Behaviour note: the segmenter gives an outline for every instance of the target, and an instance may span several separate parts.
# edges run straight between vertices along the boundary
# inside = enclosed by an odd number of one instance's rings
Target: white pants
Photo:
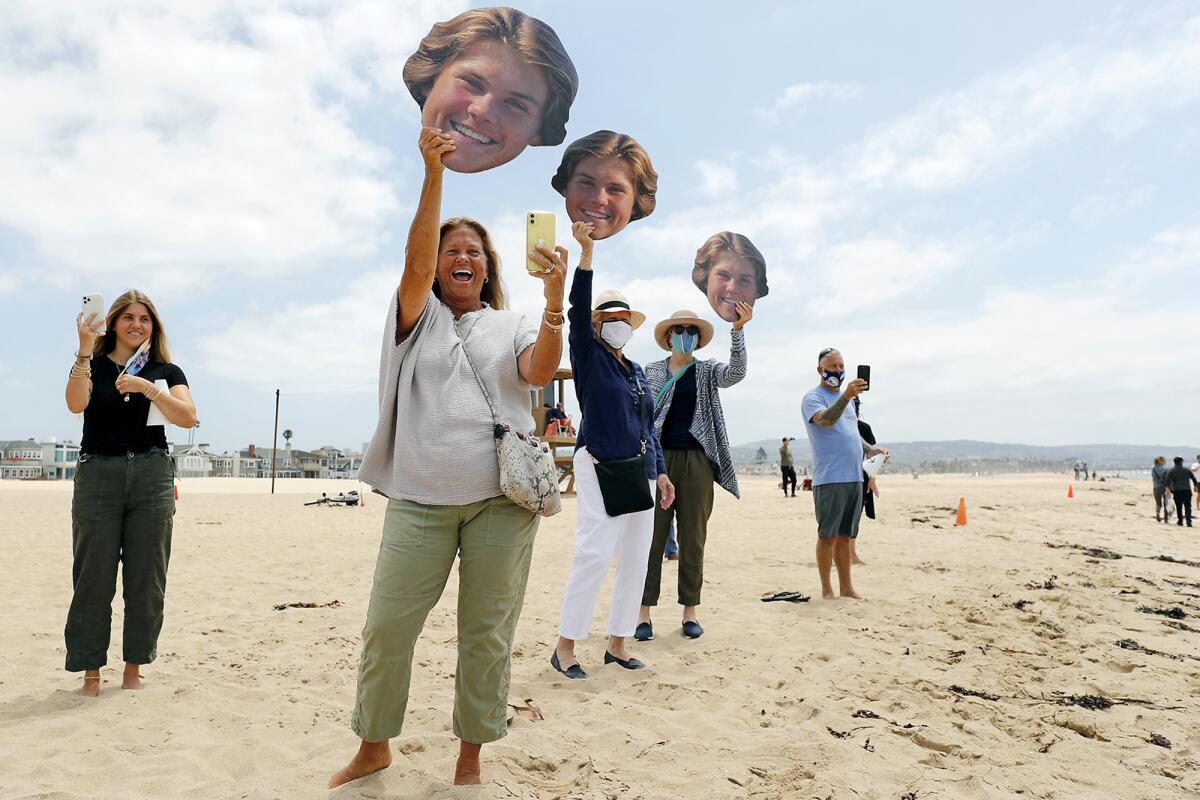
[[[654,508],[613,518],[606,513],[594,466],[586,448],[579,448],[573,459],[577,496],[577,518],[574,559],[564,595],[559,628],[559,636],[576,641],[587,639],[598,594],[614,554],[617,560],[608,630],[611,636],[631,637],[636,628],[648,565],[648,559],[653,533]],[[654,485],[651,481],[651,496],[654,497]]]

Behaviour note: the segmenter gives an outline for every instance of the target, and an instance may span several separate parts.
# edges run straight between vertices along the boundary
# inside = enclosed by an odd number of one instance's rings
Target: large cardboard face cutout
[[[745,302],[753,306],[756,300],[768,294],[765,258],[745,235],[724,231],[711,236],[698,250],[692,271],[692,282],[705,294],[713,311],[724,320],[731,323],[737,321],[736,303]]]
[[[575,68],[554,31],[544,23],[513,8],[497,7],[469,10],[448,21],[436,23],[404,66],[403,74],[407,87],[422,110],[422,125],[441,129],[452,137],[456,149],[442,159],[450,170],[465,173],[480,172],[511,161],[530,145],[558,145],[565,139],[565,125],[579,84]]]
[[[592,240],[601,240],[619,233],[629,222],[649,216],[654,211],[658,176],[647,153],[632,136],[601,129],[574,142],[565,151],[558,170],[551,180],[551,186],[565,198],[566,212],[572,222],[587,222],[593,225]]]

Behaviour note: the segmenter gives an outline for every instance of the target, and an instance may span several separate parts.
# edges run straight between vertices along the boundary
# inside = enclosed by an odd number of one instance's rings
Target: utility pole
[[[275,418],[274,431],[272,441],[272,458],[271,481],[271,494],[274,495],[276,468],[278,428],[280,393],[278,388],[275,394],[276,398],[275,409]]]

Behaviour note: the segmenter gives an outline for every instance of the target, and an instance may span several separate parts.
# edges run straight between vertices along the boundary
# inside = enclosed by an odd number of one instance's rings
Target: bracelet
[[[565,327],[565,323],[555,324],[550,323],[549,320],[543,319],[542,325],[553,333],[560,333],[563,329]]]
[[[564,319],[564,312],[560,310],[561,311],[552,311],[548,310],[544,310],[544,317],[553,318],[560,321]]]
[[[89,361],[93,358],[91,354],[85,356],[80,354],[78,351],[74,354],[77,360],[85,360]]]
[[[159,387],[155,386],[152,393],[146,396],[150,402],[155,402],[163,394],[163,390]]]
[[[73,365],[70,371],[70,378],[91,378],[91,372],[90,368],[84,368],[77,365]]]

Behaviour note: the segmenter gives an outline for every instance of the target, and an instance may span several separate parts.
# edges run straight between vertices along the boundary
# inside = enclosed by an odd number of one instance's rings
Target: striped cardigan
[[[741,498],[731,454],[718,389],[731,387],[747,376],[747,357],[744,330],[731,330],[731,355],[729,364],[720,363],[714,359],[696,360],[694,364],[697,392],[696,409],[689,431],[698,442],[714,468],[715,479],[718,484],[736,497]],[[644,371],[652,392],[656,397],[671,376],[668,370],[669,358],[646,364]],[[661,438],[662,429],[676,389],[673,383],[655,407],[654,427],[655,435]]]

